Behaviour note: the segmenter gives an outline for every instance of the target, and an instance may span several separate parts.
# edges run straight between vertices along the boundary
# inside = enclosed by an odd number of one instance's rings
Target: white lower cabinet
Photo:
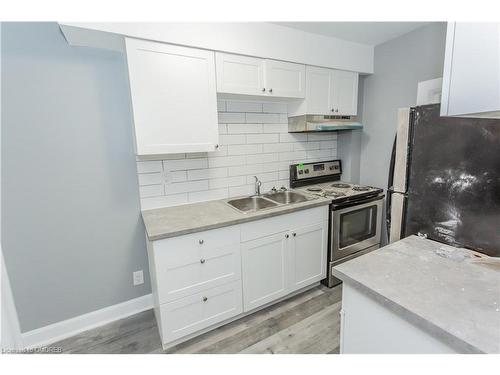
[[[160,310],[163,330],[163,342],[169,342],[190,334],[235,316],[242,312],[241,296],[242,292],[240,281],[209,289],[204,291],[161,306]]]
[[[287,282],[286,278],[290,257],[288,243],[284,233],[278,233],[278,234],[261,238],[242,244],[242,254],[244,301],[244,311],[248,311],[282,297],[288,292]]]
[[[306,286],[316,281],[326,278],[327,244],[328,221],[324,221],[319,223],[299,228],[292,232],[292,239],[293,237],[291,252],[292,265],[291,274],[291,289],[296,290]]]
[[[236,225],[149,242],[148,251],[155,312],[164,348],[170,347],[258,308],[272,303],[298,290],[314,284],[326,276],[326,263],[328,216],[328,205]]]
[[[242,268],[244,296],[244,311],[247,312],[321,280],[326,277],[327,235],[328,221],[322,221],[315,224],[304,226],[288,231],[242,243],[241,247],[242,255]]]

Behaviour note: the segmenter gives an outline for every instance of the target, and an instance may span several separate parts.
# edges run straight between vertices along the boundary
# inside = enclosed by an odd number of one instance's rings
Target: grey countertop
[[[362,256],[336,266],[334,270],[334,275],[375,299],[410,322],[459,351],[466,353],[500,353],[500,269],[490,265],[480,264],[472,258],[468,250],[455,248],[433,241],[415,236],[411,236]]]
[[[255,212],[242,213],[231,207],[226,203],[227,199],[203,202],[170,207],[142,211],[142,215],[148,237],[152,241],[211,229],[253,221],[315,207],[330,204],[332,200],[324,198],[317,197],[306,202],[284,205],[266,209]]]

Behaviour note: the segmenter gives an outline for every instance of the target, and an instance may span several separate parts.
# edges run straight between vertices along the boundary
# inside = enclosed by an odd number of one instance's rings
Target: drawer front
[[[290,230],[289,228],[300,227],[306,224],[320,223],[328,220],[328,212],[329,208],[328,204],[323,206],[307,209],[292,213],[273,217],[252,222],[241,224],[241,241],[244,242]]]
[[[170,342],[235,316],[242,313],[242,298],[241,281],[240,280],[221,286],[219,286],[181,299],[170,303],[161,305],[160,310],[161,317],[164,343]]]
[[[229,226],[227,227],[205,231],[154,241],[154,247],[155,251],[164,251],[168,254],[163,255],[171,261],[169,262],[177,262],[178,265],[186,264],[190,262],[191,255],[188,250],[199,249],[206,249],[218,247],[222,247],[228,245],[240,243],[240,230],[239,226]]]
[[[212,248],[190,247],[181,250],[177,249],[160,249],[155,252],[155,263],[158,287],[158,296],[160,304],[172,301],[201,291],[210,288],[240,279],[241,272],[240,249],[240,243],[221,247]],[[179,254],[179,259],[174,258],[175,254]]]

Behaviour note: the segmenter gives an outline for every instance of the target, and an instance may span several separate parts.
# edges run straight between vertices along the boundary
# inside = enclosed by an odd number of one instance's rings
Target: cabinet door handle
[[[289,238],[289,234],[286,234],[285,237],[286,238],[288,239]]]
[[[207,261],[204,259],[200,259],[200,263],[203,264]]]
[[[272,87],[270,90],[269,88],[269,92],[272,93],[273,91]]]
[[[296,235],[296,233],[293,233],[294,238]]]
[[[262,88],[262,92],[265,92],[266,90],[266,88]]]
[[[200,239],[199,242],[200,245],[204,243],[204,240],[202,239]]]
[[[208,299],[205,295],[203,298],[203,302],[206,302]]]

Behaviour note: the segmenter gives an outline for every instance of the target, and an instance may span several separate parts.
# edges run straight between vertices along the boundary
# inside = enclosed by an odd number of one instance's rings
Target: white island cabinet
[[[500,295],[500,276],[489,258],[467,249],[454,247],[422,237],[412,235],[354,259],[334,266],[332,270],[334,276],[343,280],[340,340],[340,353],[351,354],[397,354],[500,353],[500,319],[497,302]]]
[[[215,68],[215,53],[211,51],[183,47],[149,41],[125,38],[127,62],[128,67],[135,134],[137,156],[162,154],[215,151],[218,144],[218,129]]]
[[[239,224],[148,242],[148,253],[156,317],[164,349],[238,318],[315,285],[326,276],[328,205],[299,211]]]
[[[500,23],[449,22],[447,31],[441,106],[441,116],[500,118]]]

